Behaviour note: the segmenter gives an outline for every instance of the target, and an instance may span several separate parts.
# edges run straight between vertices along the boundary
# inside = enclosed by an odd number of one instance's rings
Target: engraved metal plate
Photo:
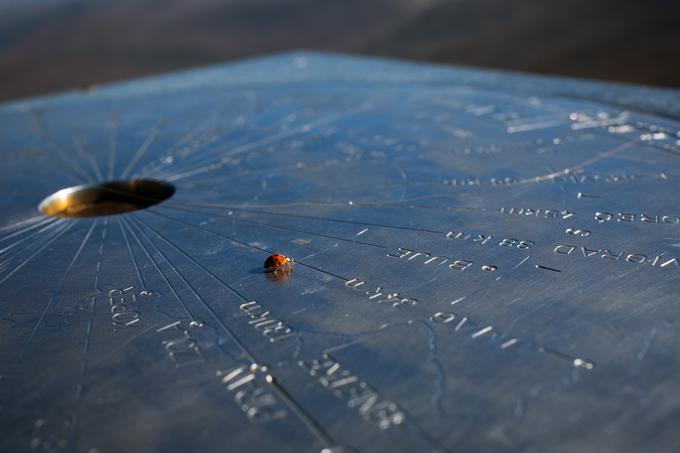
[[[680,92],[673,91],[303,53],[290,54],[2,105],[0,109],[0,352],[0,451],[213,451],[348,452],[352,451],[559,452],[677,451],[680,440],[680,364],[677,322],[680,315]],[[271,253],[282,253],[296,261],[292,271],[265,273],[262,264]]]

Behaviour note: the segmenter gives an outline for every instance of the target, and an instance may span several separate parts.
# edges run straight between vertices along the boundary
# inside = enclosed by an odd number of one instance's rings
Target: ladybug
[[[266,259],[264,263],[264,267],[267,271],[271,272],[284,271],[288,271],[292,270],[294,262],[293,259],[286,256],[282,254],[273,254]]]

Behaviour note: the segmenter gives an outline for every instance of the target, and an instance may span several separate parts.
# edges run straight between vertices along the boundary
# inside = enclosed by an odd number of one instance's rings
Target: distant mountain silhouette
[[[673,86],[680,86],[680,1],[661,0],[632,2],[605,0],[249,0],[63,0],[20,2],[0,1],[0,98],[13,98],[256,55],[298,48],[340,51],[541,72]]]

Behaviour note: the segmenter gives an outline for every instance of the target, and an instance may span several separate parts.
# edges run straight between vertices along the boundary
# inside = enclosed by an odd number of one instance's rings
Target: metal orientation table
[[[163,452],[637,452],[676,452],[680,443],[680,361],[678,335],[680,301],[680,91],[299,52],[20,101],[0,104],[0,427],[0,451]],[[293,269],[265,273],[263,262],[275,252],[293,259]]]

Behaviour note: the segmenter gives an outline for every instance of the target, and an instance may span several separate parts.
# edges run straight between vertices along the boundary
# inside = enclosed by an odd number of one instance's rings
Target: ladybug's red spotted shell
[[[289,258],[282,254],[273,254],[266,259],[264,263],[264,268],[271,271],[286,270],[292,268],[292,264],[293,260]]]

